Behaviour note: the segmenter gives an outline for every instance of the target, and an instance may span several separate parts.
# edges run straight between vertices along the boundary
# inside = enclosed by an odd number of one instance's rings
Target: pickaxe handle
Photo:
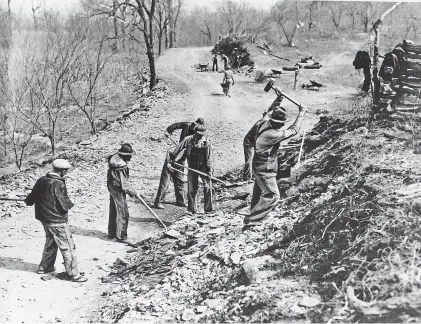
[[[12,198],[4,197],[0,197],[0,200],[7,201],[23,201],[26,199],[22,198]]]
[[[166,226],[162,221],[149,206],[139,195],[136,195],[136,198],[139,199],[142,203],[152,214],[159,222],[164,228],[166,232],[167,231],[167,227]]]
[[[173,144],[177,146],[178,144],[170,137],[172,136],[167,135],[169,136],[166,135],[166,137],[170,139]]]
[[[189,167],[184,166],[176,162],[174,162],[175,165],[186,168],[187,169],[203,176],[208,177],[212,180],[214,180],[218,182],[222,183],[226,186],[227,185],[224,181],[209,175],[203,172],[193,169]]]

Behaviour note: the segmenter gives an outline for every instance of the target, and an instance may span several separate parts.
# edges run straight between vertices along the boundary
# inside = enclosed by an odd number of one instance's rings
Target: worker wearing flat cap
[[[207,176],[200,175],[192,170],[188,170],[187,179],[188,177],[188,212],[195,214],[197,211],[198,181],[199,176],[201,177],[204,187],[204,211],[207,213],[213,213],[212,198],[212,186],[210,178],[213,172],[213,159],[212,146],[206,135],[206,128],[202,125],[196,125],[194,135],[188,136],[177,146],[173,153],[179,159],[187,157],[188,167],[209,175]]]
[[[130,144],[127,143],[122,145],[118,152],[108,157],[108,162],[107,185],[110,196],[109,221],[108,228],[108,236],[111,240],[115,238],[120,242],[127,242],[127,232],[129,217],[129,213],[126,198],[126,194],[134,198],[137,194],[130,184],[129,179],[129,169],[127,164],[135,153]]]
[[[76,282],[85,282],[88,278],[81,276],[78,270],[77,261],[75,251],[75,245],[69,228],[68,219],[68,211],[74,206],[68,195],[64,176],[71,167],[70,163],[63,159],[55,159],[52,164],[53,170],[37,180],[30,194],[26,197],[25,201],[26,205],[31,206],[35,204],[35,218],[41,222],[44,228],[46,236],[46,241],[43,252],[41,261],[37,272],[40,274],[50,273],[56,271],[54,266],[59,248],[63,257],[65,269],[69,280]]]
[[[276,106],[268,116],[268,120],[260,124],[255,133],[254,148],[254,155],[252,164],[253,172],[255,179],[250,209],[250,212],[245,214],[244,223],[246,224],[263,220],[267,215],[276,205],[279,200],[279,191],[276,178],[278,170],[278,162],[277,155],[281,142],[297,134],[301,126],[305,110],[304,106],[299,106],[299,113],[293,124],[286,129],[281,129],[289,119],[285,109],[281,106]]]

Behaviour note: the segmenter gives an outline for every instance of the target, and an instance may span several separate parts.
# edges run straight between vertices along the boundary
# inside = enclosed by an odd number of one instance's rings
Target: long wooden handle
[[[214,180],[224,184],[225,185],[227,185],[224,181],[209,175],[203,172],[187,167],[180,164],[176,162],[173,163],[178,166],[183,167],[198,174],[203,175],[203,176],[208,177],[212,180]]]
[[[304,130],[303,135],[303,136],[300,149],[298,159],[297,165],[301,164],[300,163],[303,149],[304,142],[306,131],[307,130]]]
[[[142,203],[153,215],[160,223],[165,229],[165,231],[167,231],[167,227],[166,226],[161,220],[149,206],[140,196],[136,196],[136,198],[140,200]]]
[[[23,201],[26,199],[24,198],[12,198],[4,197],[0,197],[0,200],[7,201]]]

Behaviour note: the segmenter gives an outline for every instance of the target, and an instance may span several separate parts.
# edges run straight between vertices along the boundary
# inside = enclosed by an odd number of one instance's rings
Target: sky
[[[32,2],[36,3],[40,1],[45,1],[46,7],[48,8],[52,8],[64,13],[69,9],[79,5],[80,1],[81,0],[11,0],[11,6],[12,10],[16,10],[23,9],[23,11],[29,13],[31,12]],[[186,9],[191,9],[196,6],[206,6],[212,8],[218,0],[182,0],[184,5]],[[255,7],[265,9],[269,9],[277,0],[244,0],[249,3]],[[3,8],[7,7],[7,0],[0,0],[0,3]],[[388,2],[394,1],[396,0],[385,0]],[[235,1],[241,1],[239,0],[232,0]],[[420,1],[418,0],[411,0],[414,1]],[[375,2],[380,0],[374,0]],[[408,0],[403,1],[408,2]]]
[[[80,0],[42,0],[46,2],[45,3],[47,8],[53,8],[62,12],[66,12],[68,8],[69,9],[80,4]],[[32,2],[38,3],[40,0],[11,0],[11,9],[16,10],[23,9],[23,11],[30,13],[32,6]],[[205,5],[211,8],[215,5],[216,1],[214,0],[183,0],[182,4],[183,3],[186,9],[191,9],[196,6],[201,6]],[[254,6],[259,8],[268,9],[277,0],[245,0],[249,3]],[[7,0],[0,0],[0,2],[4,8],[7,7]],[[238,1],[240,0],[233,0]]]

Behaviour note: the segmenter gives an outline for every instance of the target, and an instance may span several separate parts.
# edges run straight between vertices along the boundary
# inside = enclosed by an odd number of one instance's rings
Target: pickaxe
[[[264,90],[265,92],[269,92],[270,89],[273,89],[279,97],[280,96],[284,97],[293,103],[298,106],[301,106],[301,104],[300,104],[283,93],[282,90],[275,86],[274,85],[275,81],[272,79],[271,78],[265,87]]]

